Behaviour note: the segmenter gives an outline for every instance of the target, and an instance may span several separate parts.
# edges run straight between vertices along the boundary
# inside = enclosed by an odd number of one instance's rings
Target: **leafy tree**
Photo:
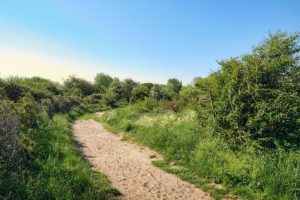
[[[173,92],[175,93],[175,94],[177,98],[182,87],[182,82],[175,78],[171,78],[173,79],[169,79],[167,83],[167,87]]]
[[[67,90],[73,89],[77,89],[78,90],[85,96],[93,94],[95,92],[95,88],[94,85],[87,81],[83,79],[75,77],[76,76],[71,76],[66,80],[64,81],[64,85]]]
[[[162,85],[154,84],[152,88],[151,89],[150,93],[150,97],[155,99],[158,100],[171,100],[173,95],[172,91],[170,91],[168,87],[166,85]]]
[[[98,92],[102,92],[107,91],[107,90],[113,82],[113,78],[106,74],[102,73],[98,73],[95,78],[94,83],[95,86]]]
[[[154,84],[152,83],[141,83],[141,85],[142,85],[149,89],[150,91],[151,89],[152,88]]]
[[[197,88],[190,85],[189,86],[183,87],[180,92],[180,102],[185,106],[192,106],[192,108],[197,105],[197,104],[199,100],[200,92]]]
[[[126,94],[125,88],[122,82],[116,79],[113,82],[109,88],[105,95],[105,100],[107,105],[114,107],[116,107],[120,101],[125,100],[126,102],[126,98],[125,94]]]
[[[21,122],[22,126],[26,128],[33,128],[37,126],[37,121],[38,115],[40,112],[40,108],[36,101],[34,100],[33,96],[29,93],[28,93],[20,99],[16,104],[16,110]]]
[[[129,101],[134,102],[141,100],[144,100],[149,97],[150,93],[150,89],[145,85],[144,84],[140,84],[135,87],[134,88],[132,92],[131,100]]]
[[[139,84],[131,79],[125,79],[122,84],[124,88],[124,95],[127,102],[129,103],[132,95],[132,92],[134,88],[135,87]]]

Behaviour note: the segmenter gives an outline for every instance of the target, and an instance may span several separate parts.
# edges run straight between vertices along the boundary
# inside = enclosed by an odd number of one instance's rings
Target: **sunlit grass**
[[[238,150],[232,150],[227,142],[216,136],[208,129],[199,129],[196,116],[192,111],[183,111],[179,113],[143,111],[133,105],[128,107],[118,109],[105,113],[102,120],[115,131],[121,132],[126,131],[130,135],[129,139],[141,143],[150,147],[161,153],[165,157],[165,161],[155,161],[153,164],[159,167],[170,173],[176,174],[183,179],[209,192],[217,199],[227,196],[233,197],[233,193],[245,199],[298,199],[300,195],[299,187],[300,185],[300,151],[289,152],[281,150],[272,150],[260,151],[256,149],[250,144]],[[170,162],[175,163],[180,168],[172,168]]]
[[[50,119],[46,117],[39,122],[39,126],[37,129],[33,129],[30,133],[23,133],[26,134],[30,134],[28,138],[34,142],[33,147],[30,152],[34,159],[29,163],[30,169],[26,174],[18,176],[17,183],[14,183],[15,190],[13,199],[38,199],[42,200],[47,199],[84,199],[88,200],[93,199],[99,199],[103,200],[108,199],[113,199],[121,194],[116,189],[112,188],[106,176],[100,173],[91,170],[91,166],[88,161],[84,160],[80,151],[72,137],[71,132],[71,125],[65,116],[57,115]]]

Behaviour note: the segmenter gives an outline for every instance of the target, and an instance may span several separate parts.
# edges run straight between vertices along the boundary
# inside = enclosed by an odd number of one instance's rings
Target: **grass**
[[[52,199],[64,199],[69,200],[78,199],[82,200],[99,199],[99,200],[114,199],[121,194],[116,189],[112,188],[106,176],[91,170],[91,166],[87,161],[83,159],[81,154],[72,138],[71,131],[71,124],[64,115],[56,115],[51,120],[47,117],[41,118],[37,129],[30,129],[22,133],[22,138],[27,151],[31,158],[26,164],[27,168],[23,173],[14,178],[12,183],[14,191],[9,194],[8,199],[39,199],[43,200]]]
[[[170,112],[158,112],[145,109],[138,106],[133,105],[123,108],[121,108],[105,113],[102,120],[116,132],[128,132],[130,138],[154,149],[164,156],[165,161],[154,161],[154,165],[160,167],[166,171],[177,175],[183,179],[196,185],[209,192],[217,199],[224,197],[232,197],[231,193],[237,195],[243,199],[300,199],[300,151],[296,150],[288,152],[280,149],[264,151],[258,150],[250,144],[237,150],[232,150],[229,143],[215,136],[209,128],[205,129],[199,129],[195,113],[188,110],[178,113]],[[169,163],[175,163],[180,168],[173,168]]]

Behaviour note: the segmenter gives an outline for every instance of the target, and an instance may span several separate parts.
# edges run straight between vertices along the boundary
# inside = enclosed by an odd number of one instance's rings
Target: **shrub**
[[[18,101],[15,106],[16,110],[21,122],[22,126],[26,128],[33,128],[37,126],[37,119],[38,115],[40,112],[40,108],[30,93],[28,93]]]
[[[76,76],[71,76],[66,80],[64,81],[64,85],[66,90],[75,89],[77,89],[85,96],[93,94],[96,90],[94,86],[94,85],[87,81],[83,79],[75,77]]]
[[[21,153],[20,153],[22,149],[21,146],[19,139],[20,129],[20,125],[19,120],[14,110],[13,109],[13,104],[7,100],[0,100],[0,157],[5,164],[7,168],[15,167],[16,163],[20,161]]]
[[[132,92],[132,95],[130,101],[131,102],[133,103],[138,101],[142,101],[149,97],[150,90],[147,86],[140,84],[142,85],[139,85],[135,87],[134,88]]]
[[[112,83],[113,82],[113,78],[108,75],[107,75],[103,73],[100,73],[96,75],[94,82],[94,84],[97,90],[97,92],[104,93],[105,93]]]

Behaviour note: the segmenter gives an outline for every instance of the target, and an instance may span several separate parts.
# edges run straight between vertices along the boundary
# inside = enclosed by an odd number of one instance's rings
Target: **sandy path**
[[[127,200],[154,200],[158,199],[163,200],[170,200],[179,199],[190,200],[211,199],[208,194],[207,194],[190,184],[181,180],[174,175],[166,173],[152,165],[150,155],[156,154],[147,148],[142,149],[136,145],[121,141],[119,137],[108,132],[97,122],[93,120],[78,120],[74,126],[74,135],[76,140],[81,144],[84,155],[90,160],[94,167],[108,176],[114,187],[115,187],[124,195],[122,199]]]

